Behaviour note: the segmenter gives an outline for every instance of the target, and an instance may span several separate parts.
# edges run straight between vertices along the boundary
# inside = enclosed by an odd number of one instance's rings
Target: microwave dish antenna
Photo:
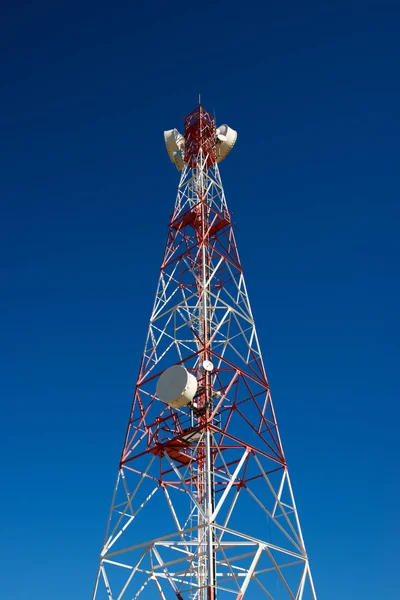
[[[197,380],[195,376],[187,371],[186,368],[180,365],[176,365],[166,369],[161,375],[158,380],[156,388],[156,394],[159,399],[173,408],[180,408],[189,404],[193,399],[197,391]]]
[[[217,142],[217,162],[219,163],[223,161],[230,152],[235,144],[237,139],[237,132],[225,124],[224,124],[217,128],[216,132]]]
[[[166,146],[167,151],[170,159],[176,166],[179,172],[183,169],[184,163],[184,157],[185,139],[183,135],[176,129],[172,129],[170,130],[164,131],[164,138]]]

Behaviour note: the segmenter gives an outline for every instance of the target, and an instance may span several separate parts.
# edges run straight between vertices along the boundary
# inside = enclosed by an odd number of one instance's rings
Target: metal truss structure
[[[200,105],[185,121],[185,156],[174,210],[171,219],[156,295],[141,363],[92,600],[174,600],[223,600],[227,599],[316,600],[316,595],[253,317],[219,171],[215,121]],[[189,406],[173,408],[159,400],[156,394],[156,382],[167,367],[182,364],[198,381],[197,395]],[[212,362],[212,370],[204,369],[204,361]]]

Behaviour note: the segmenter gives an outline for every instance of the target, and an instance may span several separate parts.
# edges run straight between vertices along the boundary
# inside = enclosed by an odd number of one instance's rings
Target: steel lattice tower
[[[95,600],[177,600],[222,600],[227,599],[316,600],[309,564],[253,318],[218,166],[235,142],[235,132],[226,126],[216,129],[215,120],[200,104],[185,120],[185,136],[174,130],[166,133],[167,150],[181,173],[175,206],[171,219],[157,290],[138,376],[93,595]],[[186,373],[193,389],[174,401],[160,397],[161,376],[168,378],[175,364],[175,372]]]

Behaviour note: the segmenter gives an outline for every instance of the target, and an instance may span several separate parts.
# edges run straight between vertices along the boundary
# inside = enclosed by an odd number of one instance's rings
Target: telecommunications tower
[[[237,133],[226,125],[216,127],[214,118],[200,105],[185,118],[185,135],[174,129],[164,133],[168,155],[181,173],[175,205],[171,219],[153,308],[139,371],[92,600],[241,600],[245,597],[250,600],[316,600],[316,595],[252,313],[218,166],[235,144]]]

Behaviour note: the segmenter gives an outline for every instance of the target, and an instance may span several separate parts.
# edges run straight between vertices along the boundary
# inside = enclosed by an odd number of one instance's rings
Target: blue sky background
[[[126,423],[178,179],[164,148],[162,130],[183,126],[183,117],[196,106],[199,91],[206,108],[239,132],[237,146],[221,168],[229,206],[236,219],[236,233],[320,600],[398,600],[400,593],[398,574],[399,498],[399,269],[400,7],[396,1],[265,2],[161,3],[18,0],[3,4],[0,15],[0,252],[1,536],[1,597],[8,600],[85,600],[90,597]]]

